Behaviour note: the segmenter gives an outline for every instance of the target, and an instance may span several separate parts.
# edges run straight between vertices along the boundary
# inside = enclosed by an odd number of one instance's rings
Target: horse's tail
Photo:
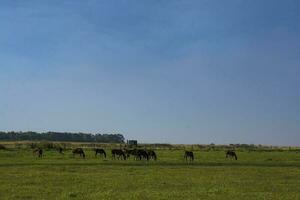
[[[104,151],[103,151],[105,159],[106,157],[106,152]]]
[[[236,154],[234,154],[235,158],[236,161],[238,159]]]
[[[86,153],[82,152],[83,158],[85,158],[85,154]]]

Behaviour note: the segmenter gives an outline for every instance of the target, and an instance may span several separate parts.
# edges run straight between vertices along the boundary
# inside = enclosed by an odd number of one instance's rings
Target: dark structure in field
[[[120,149],[112,149],[111,151],[112,155],[112,159],[117,159],[115,158],[120,159],[126,160],[127,157],[126,156],[124,151]]]
[[[77,148],[72,151],[74,157],[76,154],[79,154],[80,157],[85,158],[85,154],[82,148]]]
[[[94,149],[95,151],[95,158],[99,153],[100,156],[104,156],[106,159],[106,153],[104,149],[99,149],[98,148]]]
[[[226,153],[226,158],[230,157],[231,158],[235,158],[235,160],[237,160],[237,156],[235,152],[236,151],[230,150],[229,149]]]
[[[127,140],[127,145],[131,147],[137,147],[138,142],[136,141],[138,140]]]
[[[192,151],[185,151],[184,155],[184,159],[187,161],[191,161],[190,162],[194,161],[194,155]]]

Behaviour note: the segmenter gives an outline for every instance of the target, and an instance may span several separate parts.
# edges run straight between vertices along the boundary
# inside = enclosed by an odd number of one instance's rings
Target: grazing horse
[[[149,156],[147,152],[148,151],[143,150],[139,149],[141,150],[137,150],[136,159],[140,160],[145,159],[148,161],[149,160]]]
[[[85,154],[82,148],[77,148],[73,150],[72,152],[74,157],[76,155],[74,154],[79,154],[80,157],[85,158]]]
[[[57,149],[60,154],[65,154],[63,152],[63,148],[62,147],[58,147],[58,149]]]
[[[148,152],[147,152],[150,160],[151,159],[152,159],[156,161],[157,159],[156,153],[152,150],[148,150]]]
[[[184,158],[187,162],[189,158],[190,163],[192,161],[194,161],[194,155],[192,151],[185,151]]]
[[[104,149],[99,149],[98,148],[94,149],[95,151],[95,158],[97,155],[98,154],[101,156],[105,155],[104,156],[106,159],[106,151],[105,153]]]
[[[127,158],[129,158],[131,154],[133,156],[134,160],[138,160],[139,158],[138,154],[139,150],[137,149],[133,149],[129,150],[125,150],[125,151]]]
[[[230,150],[229,149],[226,153],[226,158],[230,157],[231,158],[235,158],[235,160],[237,160],[237,156],[235,152],[236,151]]]
[[[135,156],[135,149],[131,150],[132,149],[124,149],[124,153],[125,153],[127,160],[130,156],[131,155]]]
[[[33,154],[37,154],[38,156],[38,158],[42,158],[43,154],[43,150],[41,148],[37,148],[33,150]]]
[[[112,159],[116,159],[116,154],[118,157],[117,158],[119,159],[123,157],[124,160],[126,160],[126,156],[123,150],[119,149],[112,149],[111,151],[112,155]]]

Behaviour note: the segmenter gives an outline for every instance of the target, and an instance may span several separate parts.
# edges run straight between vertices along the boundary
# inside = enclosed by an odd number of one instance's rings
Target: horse
[[[226,153],[226,158],[230,157],[231,158],[235,158],[235,160],[237,160],[237,156],[235,152],[236,151],[230,150],[229,149]]]
[[[184,156],[184,158],[187,162],[189,158],[190,163],[192,161],[194,161],[194,155],[192,151],[185,151]]]
[[[33,154],[37,154],[38,156],[38,158],[42,158],[43,154],[43,150],[41,148],[37,148],[33,150]]]
[[[156,161],[157,159],[156,153],[152,150],[148,150],[147,152],[150,160],[151,159],[152,159]]]
[[[126,156],[123,150],[119,149],[112,149],[111,151],[112,155],[112,159],[116,159],[116,154],[118,157],[117,158],[119,159],[123,157],[124,160],[126,160]]]
[[[99,149],[98,148],[94,149],[95,151],[95,158],[97,155],[98,154],[101,156],[105,155],[104,156],[106,159],[106,151],[105,153],[104,149]]]
[[[57,149],[60,154],[64,154],[63,151],[64,149],[62,147],[58,147]]]
[[[146,159],[148,161],[149,160],[149,156],[147,152],[148,151],[143,150],[139,149],[141,150],[137,150],[136,159],[139,160]]]
[[[79,154],[80,157],[85,158],[85,154],[82,148],[77,148],[73,150],[72,152],[74,157],[76,155],[74,154]]]
[[[130,157],[131,154],[135,159],[137,152],[137,150],[135,149],[124,149],[124,153],[125,153],[127,159],[131,158]]]

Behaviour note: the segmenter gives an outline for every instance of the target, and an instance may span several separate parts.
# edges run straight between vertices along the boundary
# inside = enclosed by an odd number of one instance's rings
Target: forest
[[[23,141],[28,140],[33,141],[37,140],[39,141],[43,140],[50,141],[60,141],[81,142],[89,142],[110,143],[124,143],[125,139],[123,135],[121,134],[103,134],[95,133],[97,134],[89,133],[84,133],[78,132],[80,133],[62,132],[44,132],[40,133],[31,131],[23,132],[16,132],[12,131],[8,132],[0,131],[0,140],[3,141]]]

